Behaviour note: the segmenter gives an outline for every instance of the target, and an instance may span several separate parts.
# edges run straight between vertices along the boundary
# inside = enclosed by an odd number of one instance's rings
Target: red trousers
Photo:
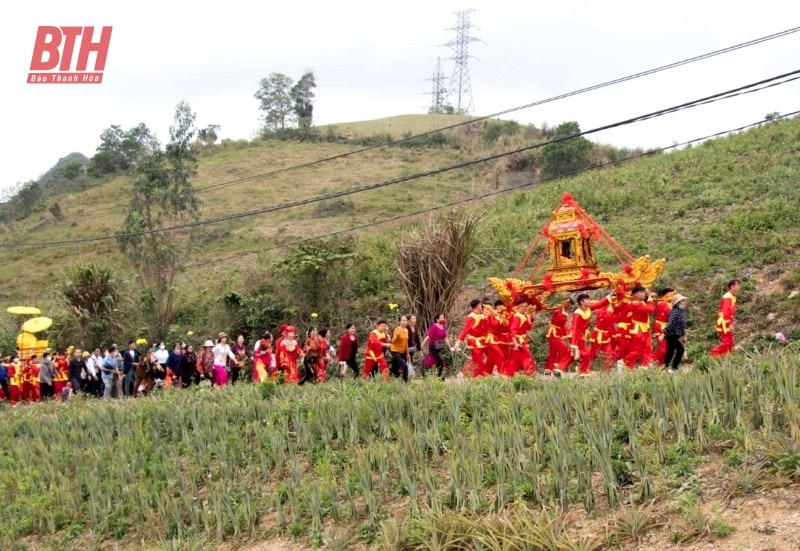
[[[590,373],[591,369],[591,365],[592,359],[590,352],[585,342],[580,341],[577,345],[579,353],[579,361],[578,372],[583,375]]]
[[[507,346],[495,343],[488,343],[484,350],[487,357],[487,368],[488,374],[492,374],[494,369],[497,369],[498,373],[502,374],[506,370],[507,358],[505,351],[506,347]]]
[[[535,374],[536,370],[535,361],[528,346],[524,345],[517,349],[512,348],[507,369],[501,374],[511,377],[515,376],[518,371],[522,370],[526,375],[531,376]]]
[[[601,370],[605,372],[611,369],[614,359],[613,341],[608,341],[610,342],[600,344],[596,342],[591,343],[589,354],[591,361],[601,358]]]
[[[546,363],[545,372],[552,372],[554,369],[562,371],[568,366],[571,360],[570,349],[563,339],[552,336],[548,336],[549,354]]]
[[[722,342],[717,346],[712,349],[710,353],[711,356],[720,356],[728,354],[733,352],[734,344],[734,339],[733,332],[729,330],[726,334],[718,330],[718,334]]]
[[[638,364],[647,367],[650,361],[652,346],[650,332],[641,332],[630,336],[630,346],[627,353],[623,359],[625,365],[629,368],[633,368]]]
[[[492,368],[487,360],[486,353],[486,349],[484,348],[472,347],[474,348],[469,348],[470,352],[470,361],[467,365],[471,364],[472,370],[472,378],[490,376],[492,373]],[[463,372],[467,372],[466,365]]]
[[[658,339],[656,335],[656,343],[657,343],[655,352],[653,354],[653,360],[659,365],[663,365],[666,354],[666,338],[662,339]]]
[[[362,376],[365,380],[370,377],[375,366],[377,365],[383,375],[384,380],[389,380],[389,371],[387,362],[385,356],[379,356],[377,360],[369,358],[366,359],[363,368],[362,372]]]
[[[623,335],[616,339],[615,358],[617,360],[623,360],[627,356],[631,346],[632,338],[627,335]]]

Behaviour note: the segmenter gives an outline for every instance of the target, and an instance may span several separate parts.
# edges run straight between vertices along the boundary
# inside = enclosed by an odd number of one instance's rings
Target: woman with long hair
[[[228,374],[226,369],[226,365],[229,359],[235,361],[236,357],[227,342],[228,335],[222,331],[218,336],[217,343],[213,348],[214,360],[213,366],[215,377],[215,385],[220,386],[224,386],[228,384]]]
[[[435,319],[436,321],[429,328],[427,334],[422,343],[423,349],[427,344],[428,352],[422,364],[426,367],[436,367],[438,371],[438,377],[444,380],[444,371],[447,365],[442,357],[443,350],[451,348],[447,332],[445,314],[438,314]]]
[[[346,331],[341,337],[337,354],[337,358],[340,368],[340,373],[343,377],[347,372],[348,368],[353,370],[355,378],[359,377],[359,369],[357,361],[357,356],[359,345],[358,337],[356,333],[356,327],[354,323],[348,323],[346,327]]]

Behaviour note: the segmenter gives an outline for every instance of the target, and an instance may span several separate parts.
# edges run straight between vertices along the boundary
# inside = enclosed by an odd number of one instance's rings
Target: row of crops
[[[282,536],[335,547],[337,541],[326,536],[345,526],[355,541],[403,549],[430,548],[448,514],[478,522],[482,518],[518,511],[563,511],[574,507],[600,513],[642,503],[680,486],[705,453],[721,453],[730,465],[759,466],[759,473],[779,475],[788,482],[800,478],[798,358],[774,356],[712,365],[710,371],[670,375],[657,371],[605,375],[586,380],[549,381],[542,379],[484,380],[458,385],[429,379],[414,384],[343,381],[317,386],[240,385],[219,389],[168,390],[151,398],[122,401],[51,403],[2,409],[0,431],[0,547],[20,546],[29,540],[56,547],[91,535],[93,542],[132,540],[154,543],[243,541]]]

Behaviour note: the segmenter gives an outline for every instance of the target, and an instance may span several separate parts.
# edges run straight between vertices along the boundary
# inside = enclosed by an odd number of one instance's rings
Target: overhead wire
[[[430,135],[472,124],[575,96],[679,67],[787,36],[800,31],[800,27],[794,27],[782,31],[723,48],[639,72],[550,97],[478,117],[444,126],[436,129],[374,145],[362,147],[354,150],[249,176],[230,180],[196,188],[195,193],[200,194],[266,178],[363,153],[374,149],[401,144]],[[114,216],[110,214],[102,216]]]
[[[604,131],[666,115],[675,112],[758,91],[799,79],[800,69],[787,73],[683,103],[567,136],[461,162],[451,165],[353,188],[251,210],[238,212],[211,218],[140,231],[56,241],[13,243],[0,244],[0,249],[12,249],[28,247],[41,248],[85,243],[146,235],[199,227],[293,208],[374,190],[408,181],[467,167],[504,157]]]
[[[700,142],[743,131],[767,123],[800,115],[800,109],[791,112],[775,116],[770,121],[762,120],[662,147],[652,149],[620,159],[606,162],[552,176],[511,188],[496,190],[384,219],[322,234],[294,240],[290,242],[267,246],[252,251],[240,251],[234,254],[182,265],[182,270],[208,266],[291,247],[318,240],[364,230],[432,213],[441,210],[460,206],[465,204],[519,191],[534,186],[540,185],[609,167],[628,163],[643,158],[652,156]],[[27,294],[26,298],[58,296],[56,291],[49,291],[44,293]]]

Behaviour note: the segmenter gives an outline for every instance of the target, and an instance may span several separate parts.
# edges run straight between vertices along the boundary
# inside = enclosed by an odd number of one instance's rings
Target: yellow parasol
[[[31,349],[36,347],[37,341],[36,336],[31,333],[25,332],[21,332],[17,337],[17,345],[20,350],[25,349]]]
[[[23,332],[33,333],[37,333],[43,331],[47,329],[52,325],[53,321],[51,318],[45,317],[35,317],[37,318],[32,318],[23,323],[22,328]]]
[[[41,315],[41,310],[35,307],[23,306],[12,306],[7,309],[8,313],[19,315]]]

